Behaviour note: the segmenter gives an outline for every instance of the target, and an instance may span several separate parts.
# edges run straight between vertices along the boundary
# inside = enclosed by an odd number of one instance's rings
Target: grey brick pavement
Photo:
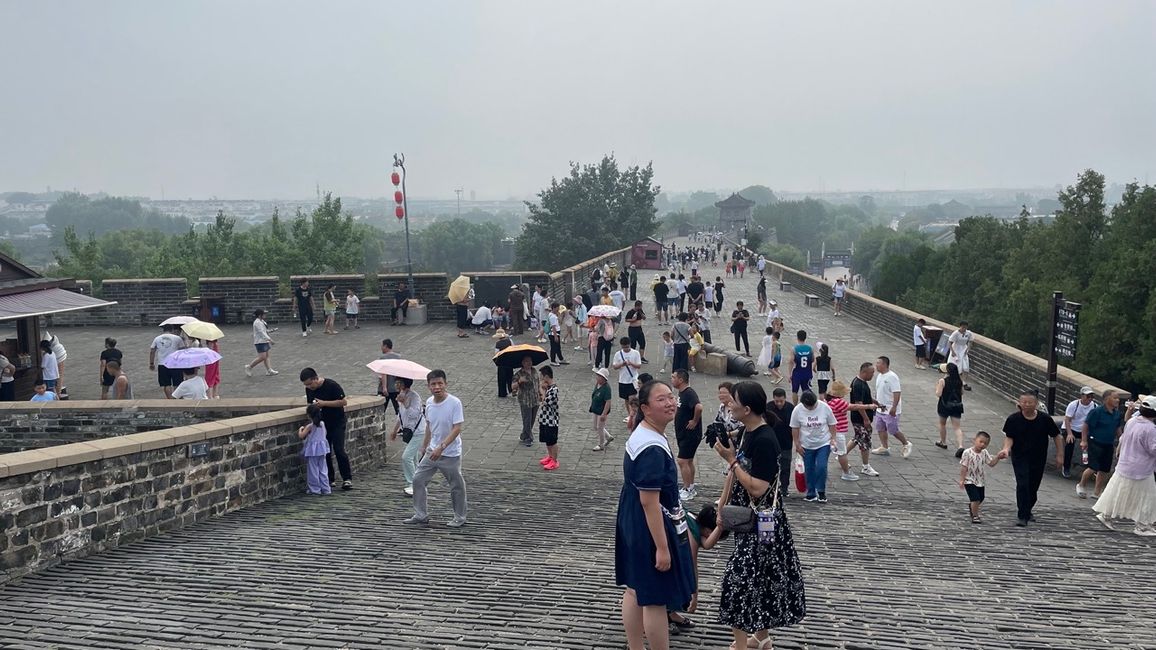
[[[410,513],[394,455],[383,469],[359,478],[357,491],[328,498],[287,498],[35,575],[0,589],[0,647],[118,648],[317,647],[360,648],[622,648],[613,581],[613,518],[620,481],[621,446],[596,454],[586,412],[591,373],[580,363],[556,370],[563,391],[562,470],[546,474],[535,464],[541,450],[519,447],[516,403],[497,399],[488,338],[455,339],[451,325],[368,329],[302,339],[287,328],[275,334],[274,363],[282,375],[246,379],[239,369],[252,353],[246,328],[227,328],[224,371],[225,396],[297,395],[296,370],[309,363],[353,393],[370,393],[373,379],[361,365],[375,357],[380,336],[390,334],[404,356],[450,371],[451,391],[463,399],[467,412],[465,469],[470,489],[470,524],[463,529],[411,529],[398,522]],[[876,459],[881,478],[831,484],[831,503],[823,507],[791,499],[788,506],[808,579],[810,614],[804,624],[776,635],[778,648],[1154,648],[1156,635],[1150,615],[1156,562],[1151,540],[1104,531],[1092,518],[1088,502],[1075,499],[1070,482],[1052,474],[1045,479],[1036,526],[1014,528],[1014,493],[1009,465],[994,469],[982,527],[965,522],[966,501],[953,483],[957,465],[949,453],[935,448],[933,373],[911,370],[906,346],[820,308],[805,308],[798,294],[780,295],[769,282],[786,314],[789,329],[808,328],[815,340],[829,341],[840,377],[879,354],[891,355],[904,383],[906,429],[917,445],[911,459]],[[104,335],[118,336],[139,396],[144,396],[148,341],[155,332],[91,328],[59,330],[69,350],[69,386],[75,398],[96,396],[96,386],[77,379],[96,374],[96,358]],[[674,640],[673,647],[724,648],[728,633],[711,623],[729,543],[702,555],[701,628]],[[1011,404],[980,386],[966,397],[965,431],[998,430]],[[700,474],[701,492],[711,496],[721,486],[720,462],[703,453]],[[728,301],[753,298],[757,273],[729,285]],[[448,493],[435,485],[430,508],[436,525],[448,517]],[[718,378],[697,376],[692,383],[710,405]],[[612,420],[624,435],[618,402]],[[651,326],[647,338],[658,340],[659,327]]]

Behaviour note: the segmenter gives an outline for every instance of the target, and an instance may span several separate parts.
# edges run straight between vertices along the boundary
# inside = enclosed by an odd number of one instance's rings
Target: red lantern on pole
[[[401,182],[401,178],[399,173],[397,171],[393,171],[391,175],[391,179],[392,183],[395,187],[399,186]]]
[[[398,205],[395,209],[395,213],[396,217],[400,220],[404,218],[405,214],[402,206]]]
[[[395,202],[400,206],[403,202],[403,195],[401,191],[395,191],[394,196]]]

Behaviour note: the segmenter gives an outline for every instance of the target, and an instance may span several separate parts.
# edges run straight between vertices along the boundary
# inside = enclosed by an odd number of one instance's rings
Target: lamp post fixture
[[[404,220],[407,261],[408,291],[410,300],[415,297],[415,290],[412,266],[412,261],[408,220],[409,216],[405,183],[406,169],[404,163],[405,159],[404,154],[394,153],[394,170],[391,175],[391,180],[396,189],[400,185],[400,190],[395,190],[394,196],[395,200],[395,216],[400,220]],[[399,167],[401,171],[400,175],[396,171]]]

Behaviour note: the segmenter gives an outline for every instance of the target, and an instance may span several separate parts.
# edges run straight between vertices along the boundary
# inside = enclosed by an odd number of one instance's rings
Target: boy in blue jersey
[[[791,380],[792,400],[797,405],[800,392],[811,390],[811,381],[813,377],[814,351],[812,347],[806,343],[807,335],[806,330],[798,330],[796,343],[789,358],[789,375]]]

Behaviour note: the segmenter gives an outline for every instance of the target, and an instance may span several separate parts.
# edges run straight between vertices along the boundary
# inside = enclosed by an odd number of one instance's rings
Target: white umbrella
[[[615,318],[621,314],[621,310],[617,307],[612,305],[596,305],[588,311],[588,316]]]
[[[403,359],[378,359],[365,365],[373,372],[380,375],[388,375],[392,377],[398,377],[417,380],[424,380],[431,370],[428,368],[409,360]]]
[[[175,325],[179,326],[199,321],[198,319],[192,316],[174,316],[162,321],[159,326],[163,327],[164,326]]]
[[[195,368],[212,364],[218,361],[222,358],[220,354],[208,348],[187,348],[172,352],[165,359],[165,366],[169,368]]]

